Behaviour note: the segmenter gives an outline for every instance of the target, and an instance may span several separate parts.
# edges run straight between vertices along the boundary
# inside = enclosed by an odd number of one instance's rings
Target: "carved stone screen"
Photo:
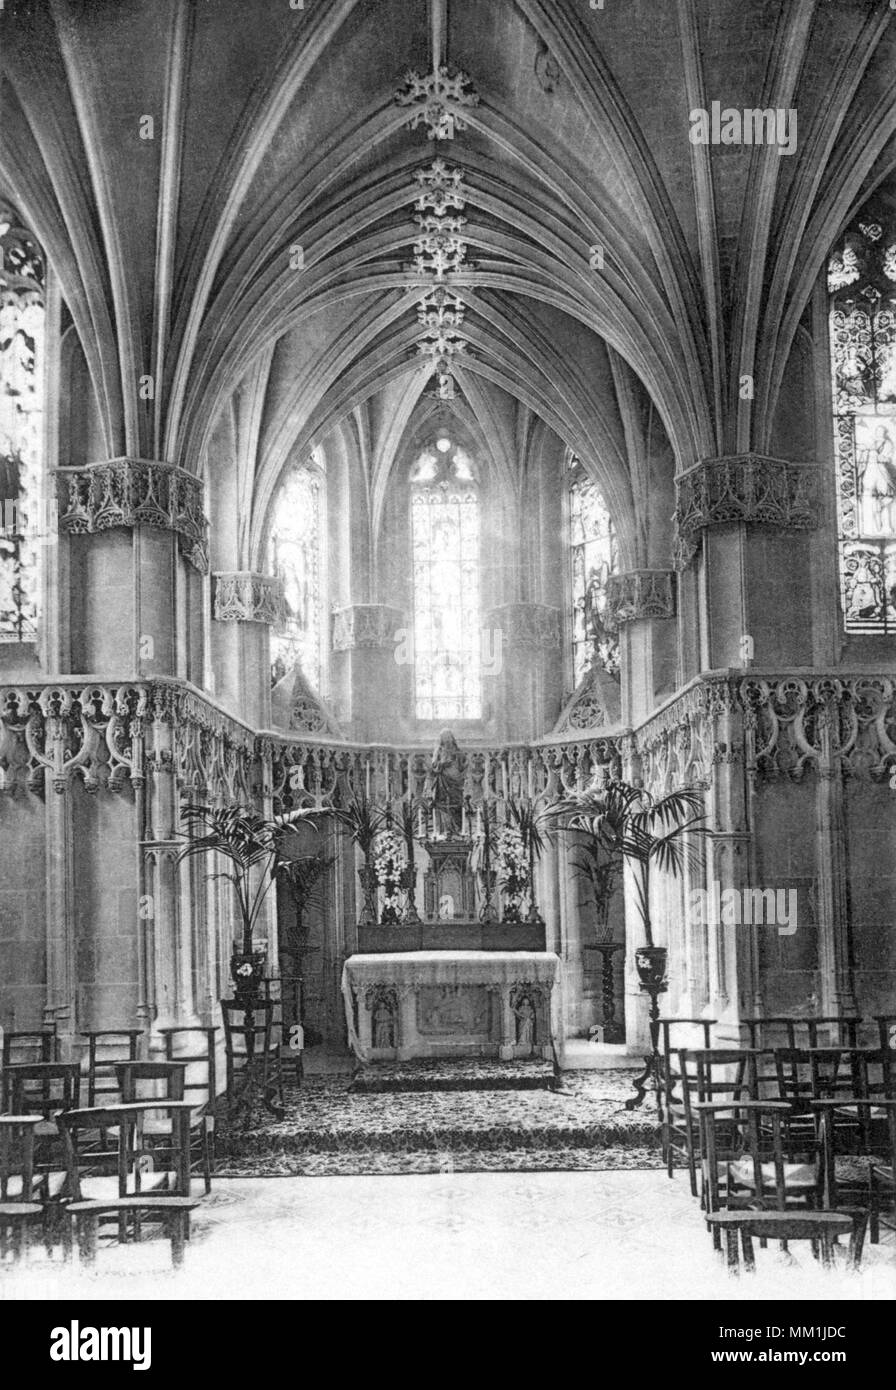
[[[833,387],[841,594],[845,627],[850,633],[896,633],[896,223],[867,213],[851,226],[830,259],[828,271],[831,298],[830,331]]]

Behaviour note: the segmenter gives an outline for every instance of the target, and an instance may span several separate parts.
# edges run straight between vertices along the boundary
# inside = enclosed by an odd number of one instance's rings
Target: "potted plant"
[[[417,925],[421,921],[416,904],[416,894],[417,880],[415,862],[415,842],[418,816],[424,806],[422,799],[414,798],[410,791],[401,799],[397,813],[391,808],[386,811],[386,822],[389,828],[394,830],[402,839],[404,846],[404,865],[401,875],[401,886],[405,895],[405,904],[401,920],[404,924]]]
[[[344,806],[334,808],[330,812],[339,828],[348,835],[364,856],[364,866],[359,871],[364,897],[364,904],[358,926],[365,927],[376,925],[377,919],[376,891],[377,887],[376,871],[372,863],[375,841],[386,823],[385,811],[375,805],[365,793],[353,795]]]
[[[650,903],[651,876],[654,869],[678,876],[687,864],[697,862],[697,839],[713,834],[706,825],[703,796],[697,788],[684,788],[657,798],[644,789],[619,780],[557,802],[551,809],[551,816],[561,827],[584,833],[605,856],[626,861],[632,866],[637,908],[646,941],[635,952],[636,967],[644,989],[658,988],[666,979],[667,948],[655,945]]]
[[[511,797],[506,803],[506,828],[512,832],[512,836],[507,838],[510,853],[508,861],[511,872],[511,879],[517,879],[523,884],[519,899],[527,893],[529,897],[529,908],[526,920],[535,924],[541,924],[542,920],[537,908],[535,897],[535,865],[545,848],[544,828],[548,821],[548,812],[537,810],[534,802],[530,800],[518,801]],[[514,862],[517,843],[521,852],[523,871],[519,872]],[[517,916],[506,920],[521,920],[521,915]]]
[[[187,840],[176,861],[217,853],[231,863],[231,869],[208,875],[209,879],[224,878],[233,884],[236,897],[240,935],[233,948],[231,971],[237,998],[255,997],[264,971],[266,948],[255,948],[253,940],[254,929],[265,900],[284,858],[282,852],[282,837],[289,827],[319,813],[306,809],[296,810],[285,816],[268,819],[243,806],[212,807],[190,803],[182,809],[182,820],[187,828]]]

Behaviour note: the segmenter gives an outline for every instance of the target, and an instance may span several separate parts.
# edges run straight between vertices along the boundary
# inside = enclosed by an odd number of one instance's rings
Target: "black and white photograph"
[[[723,1362],[860,1365],[896,1292],[896,0],[0,0],[0,1304],[38,1366],[120,1361],[120,1372],[175,1369],[171,1329],[198,1300],[220,1303],[219,1335],[200,1344],[228,1370],[227,1304],[245,1304],[229,1332],[262,1374],[269,1302],[600,1302],[641,1311],[583,1344],[596,1375],[609,1337],[638,1365],[688,1335],[683,1371]]]

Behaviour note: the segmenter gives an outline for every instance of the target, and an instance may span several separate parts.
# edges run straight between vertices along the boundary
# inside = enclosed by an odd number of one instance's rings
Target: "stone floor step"
[[[453,1058],[416,1060],[399,1063],[376,1063],[361,1068],[355,1073],[349,1089],[354,1094],[416,1093],[446,1091],[530,1090],[551,1089],[555,1086],[555,1075],[552,1063],[536,1060],[518,1060],[506,1062],[482,1058],[460,1059]]]

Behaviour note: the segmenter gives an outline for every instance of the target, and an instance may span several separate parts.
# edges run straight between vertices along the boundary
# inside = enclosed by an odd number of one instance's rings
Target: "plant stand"
[[[659,1048],[659,995],[667,991],[668,987],[666,976],[667,950],[663,947],[641,947],[636,950],[635,957],[640,980],[640,988],[650,996],[649,1017],[651,1052],[645,1058],[645,1067],[633,1083],[636,1094],[625,1102],[625,1109],[632,1111],[643,1103],[647,1089],[651,1084],[655,1092],[658,1114],[662,1122],[661,1080]]]
[[[624,949],[625,943],[620,941],[597,942],[595,948],[601,955],[601,995],[603,1036],[604,1042],[609,1043],[625,1040],[616,1036],[622,1031],[616,1021],[616,1004],[613,957],[615,952]]]
[[[259,996],[238,996],[235,1002],[244,1016],[244,1025],[233,1030],[245,1037],[245,1054],[234,1053],[230,1027],[225,1024],[225,1044],[227,1056],[227,1070],[229,1079],[227,1116],[229,1121],[237,1121],[242,1127],[252,1128],[264,1123],[263,1110],[277,1119],[285,1118],[285,1109],[275,1104],[272,1097],[277,1087],[279,1071],[266,1076],[266,1041],[261,1054],[255,1044],[255,1012],[266,1008],[266,1002]],[[235,1074],[236,1061],[245,1061],[239,1075]]]

